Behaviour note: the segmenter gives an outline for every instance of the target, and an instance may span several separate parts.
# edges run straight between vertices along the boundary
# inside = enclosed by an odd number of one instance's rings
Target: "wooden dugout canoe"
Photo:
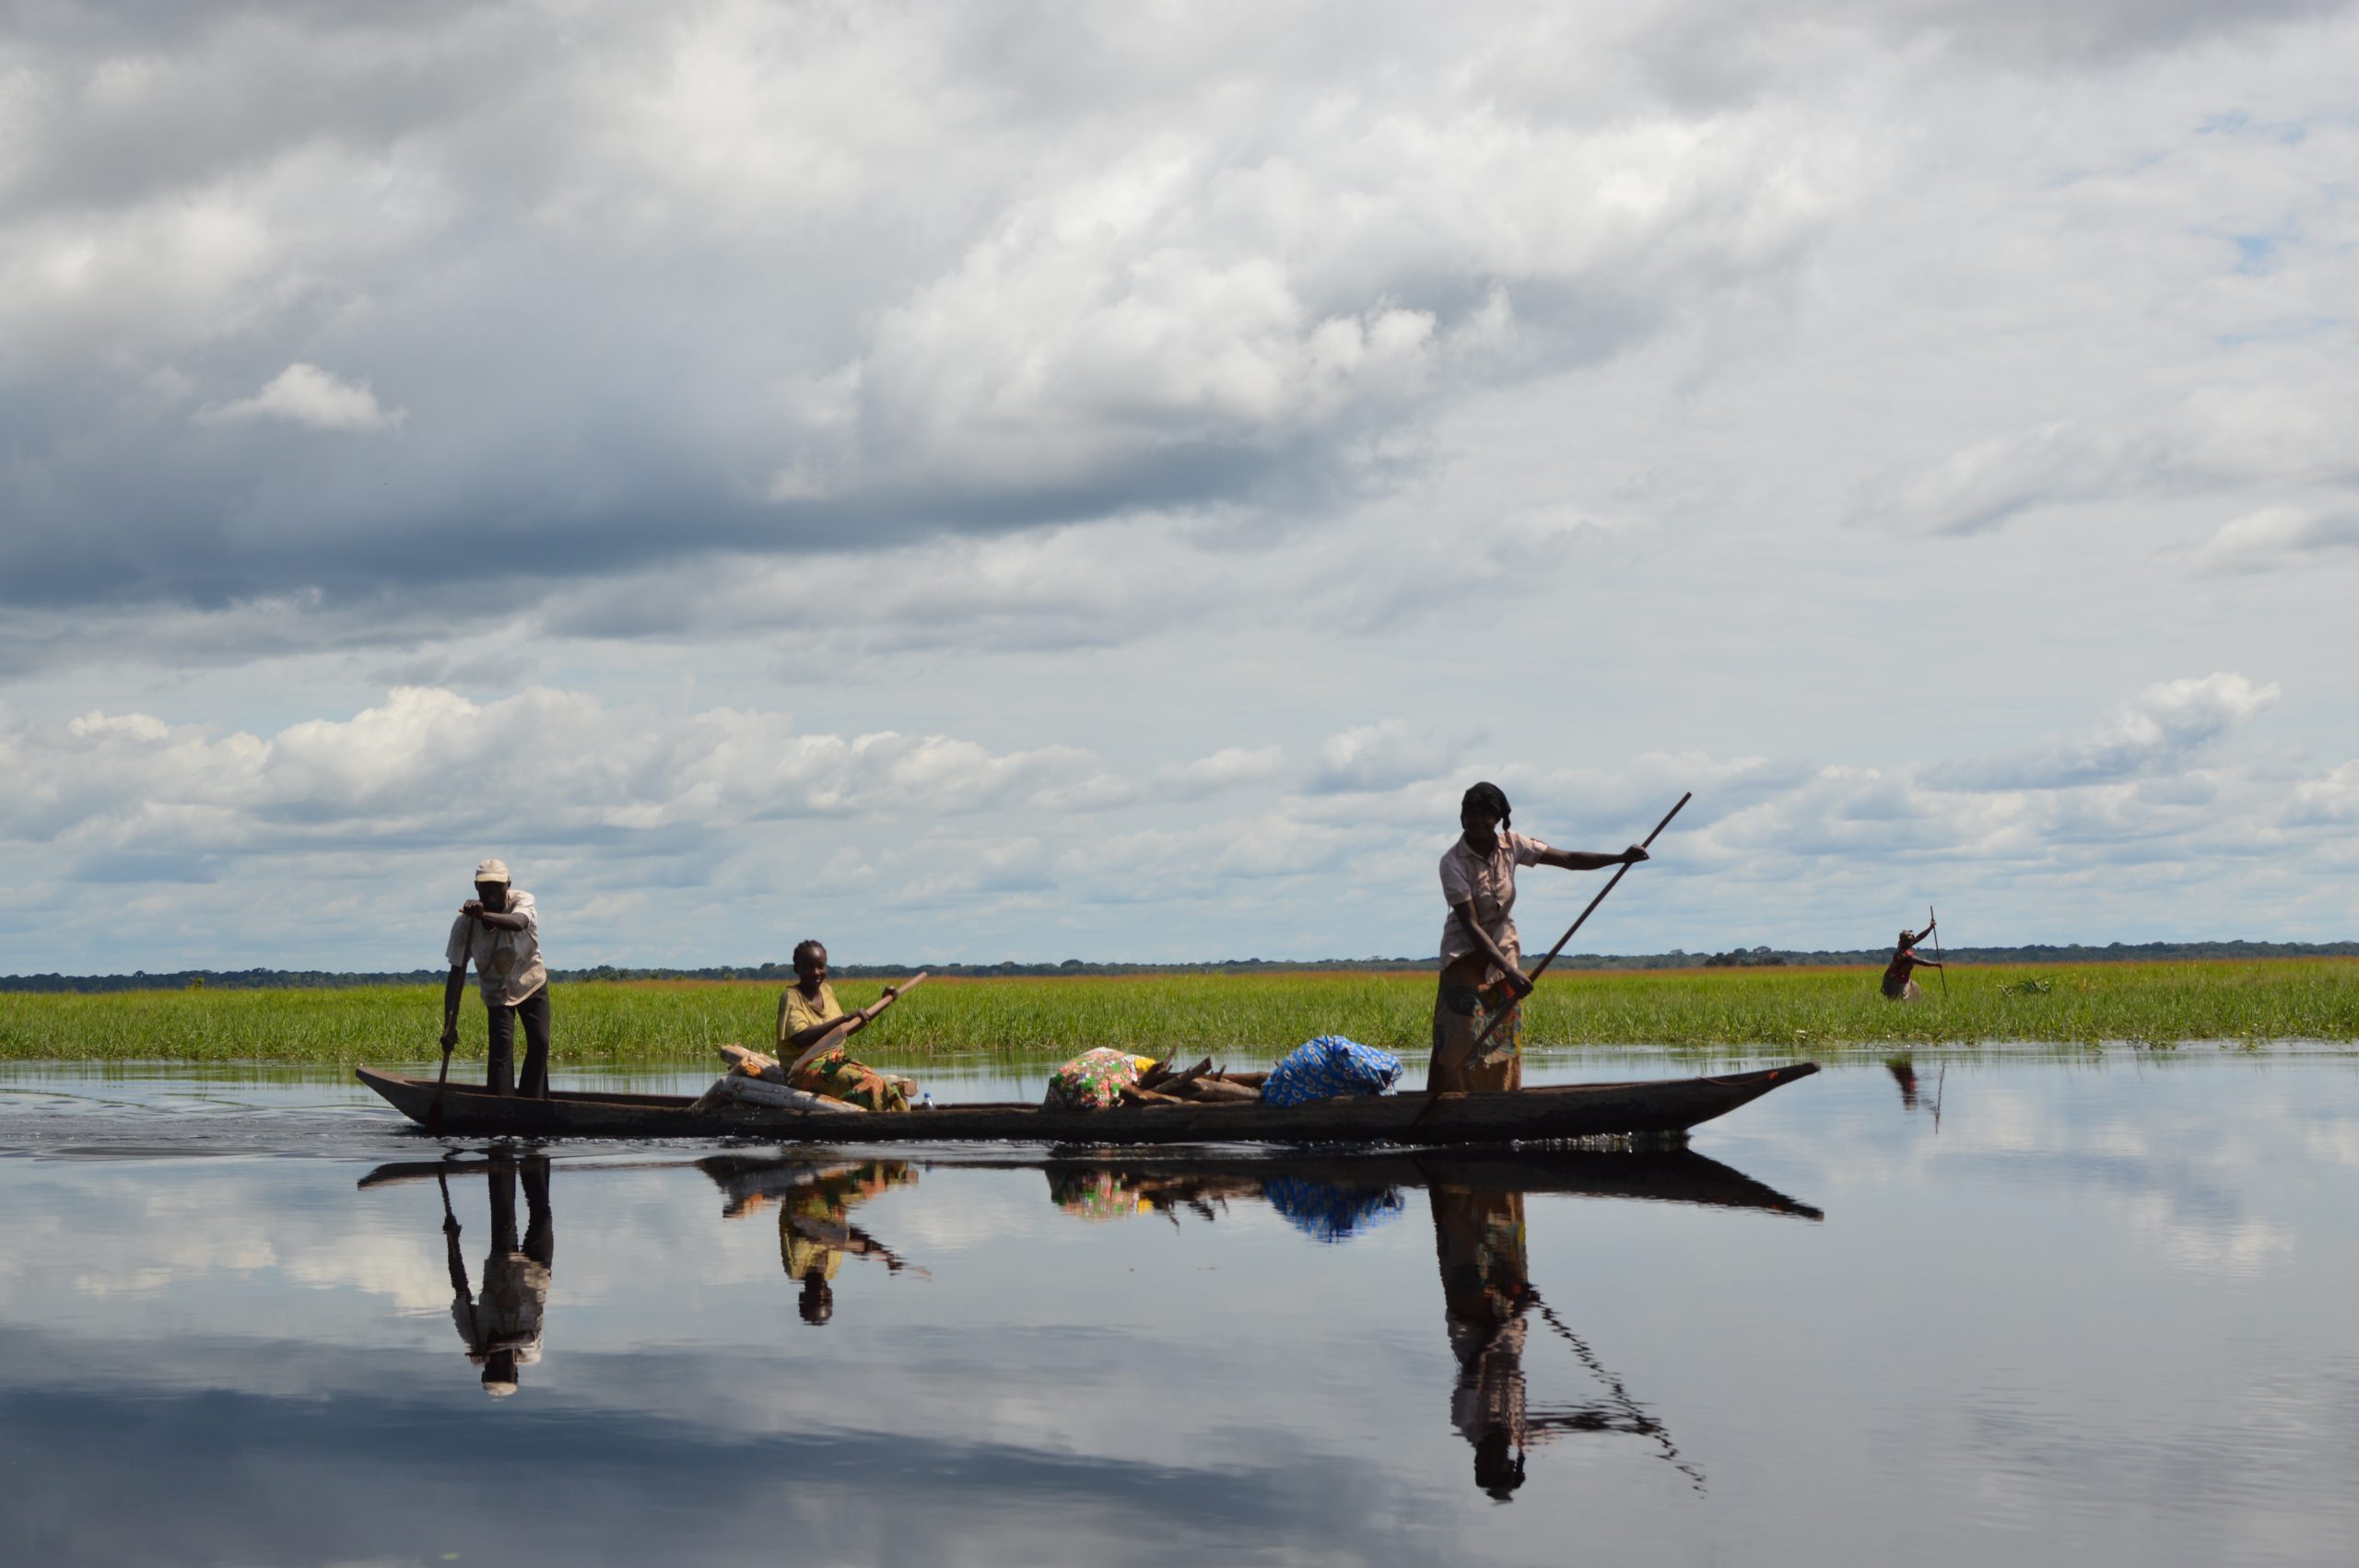
[[[1414,1094],[1333,1099],[1290,1107],[1251,1104],[1157,1105],[1088,1112],[1052,1111],[1020,1103],[970,1103],[902,1114],[849,1115],[727,1105],[697,1111],[688,1096],[559,1090],[543,1101],[498,1095],[476,1086],[437,1083],[359,1067],[358,1079],[421,1127],[434,1117],[442,1135],[635,1139],[742,1137],[782,1141],[862,1144],[992,1141],[1132,1145],[1231,1142],[1495,1144],[1634,1135],[1680,1134],[1818,1070],[1816,1063],[1802,1062],[1744,1072],[1684,1079],[1548,1086],[1505,1092]]]

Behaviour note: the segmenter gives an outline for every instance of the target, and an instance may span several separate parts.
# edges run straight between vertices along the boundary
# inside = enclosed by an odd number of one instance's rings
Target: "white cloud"
[[[1309,785],[1314,792],[1364,792],[1391,790],[1434,777],[1448,765],[1442,752],[1430,738],[1400,719],[1387,719],[1372,725],[1357,727],[1332,734],[1320,743],[1319,766]]]
[[[2277,705],[2283,694],[2277,683],[2259,684],[2232,672],[2155,684],[2119,708],[2089,735],[2029,753],[1943,765],[1929,771],[1928,777],[1945,788],[1984,790],[2073,787],[2181,771],[2226,733]]]
[[[2108,500],[2181,494],[2248,493],[2256,487],[2359,486],[2359,467],[2350,455],[2359,434],[2359,405],[2345,396],[2325,398],[2272,385],[2201,388],[2158,415],[2101,421],[2061,419],[1969,444],[1928,465],[1886,474],[1863,488],[1854,516],[1931,533],[1960,536],[1993,532],[2031,511]],[[2199,565],[2215,565],[2217,540],[2196,556]],[[2222,530],[2228,536],[2250,519]]]
[[[2247,572],[2298,565],[2322,558],[2330,552],[2359,548],[2359,509],[2323,512],[2307,507],[2283,505],[2265,508],[2230,520],[2192,553],[2189,561],[2199,568],[2226,572]]]
[[[1001,753],[951,735],[807,733],[783,713],[716,708],[677,718],[545,687],[480,706],[445,689],[402,688],[349,719],[300,721],[267,738],[242,732],[215,738],[199,726],[172,726],[147,714],[88,713],[55,730],[8,726],[0,745],[19,765],[0,790],[0,842],[43,843],[90,855],[288,855],[362,835],[385,843],[473,841],[468,835],[517,833],[541,842],[726,830],[781,819],[968,815],[1019,808],[1068,811],[1166,794],[1195,799],[1268,779],[1277,756],[1232,749],[1135,783],[1111,778],[1089,751],[1056,745]],[[516,820],[513,803],[532,802],[530,820]]]
[[[397,428],[408,418],[405,408],[383,409],[367,383],[349,383],[315,366],[299,362],[289,365],[252,397],[201,410],[195,417],[201,422],[228,423],[258,419],[278,419],[322,430],[353,432]]]
[[[1075,746],[999,751],[955,736],[806,732],[784,714],[718,708],[679,716],[543,688],[482,705],[444,691],[408,688],[350,718],[223,736],[136,714],[91,713],[62,726],[0,723],[0,854],[14,855],[29,898],[53,878],[185,891],[108,907],[109,952],[218,897],[246,908],[258,878],[321,886],[290,905],[313,940],[380,941],[381,908],[419,904],[422,887],[489,848],[506,851],[562,912],[569,963],[748,960],[823,921],[862,951],[935,955],[1210,956],[1418,951],[1429,938],[1432,860],[1449,841],[1463,773],[1436,769],[1429,747],[1399,720],[1338,732],[1289,787],[1281,751],[1228,747],[1195,761],[1117,767]],[[2021,758],[1888,767],[1661,753],[1578,769],[1497,768],[1522,827],[1563,846],[1610,850],[1639,836],[1684,789],[1697,795],[1597,941],[1605,949],[1723,946],[1739,933],[1791,946],[1849,945],[1866,912],[1912,901],[1931,874],[1951,899],[2135,904],[2142,888],[2211,886],[2217,899],[2248,900],[2332,849],[2359,809],[2359,762],[2292,778],[2226,751],[2242,728],[2283,700],[2276,685],[2223,674],[2154,685],[2078,738]],[[655,907],[673,953],[648,952]],[[61,903],[65,932],[89,913]],[[1534,919],[1557,890],[1541,877]]]

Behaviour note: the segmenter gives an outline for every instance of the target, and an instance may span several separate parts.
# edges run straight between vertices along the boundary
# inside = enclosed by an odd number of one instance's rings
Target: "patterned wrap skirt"
[[[1427,1092],[1515,1089],[1521,1084],[1520,1037],[1522,1020],[1521,1006],[1502,974],[1486,985],[1468,985],[1445,971],[1438,990],[1434,1012],[1432,1047],[1427,1078]],[[1493,1017],[1505,1013],[1505,1018],[1484,1044],[1481,1059],[1474,1058],[1474,1047]],[[1520,954],[1510,946],[1506,954],[1520,967]]]
[[[850,1058],[846,1049],[840,1046],[807,1063],[792,1076],[792,1087],[820,1094],[878,1112],[895,1112],[910,1110],[910,1096],[915,1090],[914,1081],[888,1077]]]

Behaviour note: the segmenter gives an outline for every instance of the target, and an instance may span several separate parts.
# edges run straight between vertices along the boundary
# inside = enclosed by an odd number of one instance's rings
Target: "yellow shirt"
[[[780,998],[775,1037],[779,1050],[791,1061],[786,1043],[790,1037],[814,1025],[840,1020],[846,1016],[828,983],[821,982],[816,1000],[805,997],[799,984],[787,988]]]

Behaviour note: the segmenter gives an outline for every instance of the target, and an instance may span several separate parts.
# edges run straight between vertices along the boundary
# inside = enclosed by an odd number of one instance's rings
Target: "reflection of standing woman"
[[[1533,1296],[1528,1279],[1522,1193],[1478,1191],[1437,1183],[1429,1189],[1449,1338],[1459,1368],[1451,1397],[1451,1424],[1473,1446],[1475,1483],[1492,1497],[1506,1502],[1525,1479],[1523,1452],[1530,1439],[1525,1377],[1520,1364],[1526,1339],[1525,1308]]]
[[[1557,850],[1509,828],[1510,805],[1497,785],[1480,781],[1466,790],[1461,802],[1461,837],[1440,860],[1440,879],[1450,914],[1445,923],[1427,1092],[1520,1087],[1520,1000],[1533,987],[1520,968],[1520,942],[1511,916],[1517,867],[1539,864],[1571,870],[1591,870],[1648,860],[1647,850],[1635,845],[1618,854]],[[1492,1017],[1505,1010],[1509,1015],[1485,1042],[1485,1059],[1472,1060],[1473,1047]]]

